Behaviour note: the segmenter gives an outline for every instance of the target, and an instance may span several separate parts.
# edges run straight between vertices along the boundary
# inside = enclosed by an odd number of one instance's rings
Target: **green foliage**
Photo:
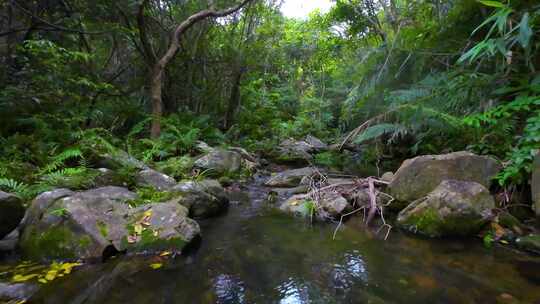
[[[341,169],[344,163],[345,158],[343,154],[339,152],[331,151],[327,151],[329,152],[323,152],[315,155],[315,164],[325,166],[330,168]]]
[[[189,177],[193,166],[194,159],[186,155],[179,157],[171,157],[164,161],[156,163],[156,168],[157,170],[166,174],[178,180],[184,179]]]

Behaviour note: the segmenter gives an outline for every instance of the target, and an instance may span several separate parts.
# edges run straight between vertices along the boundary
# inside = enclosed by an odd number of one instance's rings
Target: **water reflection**
[[[239,279],[229,275],[221,274],[214,281],[214,287],[217,298],[217,303],[223,304],[230,303],[245,303],[245,291],[244,282]]]
[[[351,253],[345,253],[345,266],[348,271],[354,278],[359,280],[366,284],[367,284],[368,280],[368,272],[366,268],[366,264],[363,258],[357,250],[355,250]]]
[[[344,254],[342,264],[336,264],[332,265],[330,273],[330,285],[339,293],[344,293],[348,291],[356,284],[367,285],[368,279],[368,273],[366,268],[366,264],[359,252],[355,250],[349,253]]]
[[[305,284],[298,282],[293,278],[290,278],[277,287],[278,292],[279,290],[281,300],[278,302],[281,304],[294,304],[309,303],[309,289]]]

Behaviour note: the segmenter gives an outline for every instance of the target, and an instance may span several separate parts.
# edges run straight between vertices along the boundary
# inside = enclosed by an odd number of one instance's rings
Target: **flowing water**
[[[84,266],[68,276],[45,285],[28,303],[98,303],[102,304],[137,303],[380,303],[540,303],[540,259],[502,247],[487,249],[477,240],[423,240],[394,230],[386,241],[361,229],[360,219],[352,219],[338,233],[336,239],[331,240],[336,224],[312,224],[273,211],[262,201],[268,190],[255,183],[234,192],[235,201],[224,216],[201,222],[203,238],[199,246],[185,256],[173,258],[116,258],[104,264]],[[152,269],[149,264],[164,263],[162,268]]]

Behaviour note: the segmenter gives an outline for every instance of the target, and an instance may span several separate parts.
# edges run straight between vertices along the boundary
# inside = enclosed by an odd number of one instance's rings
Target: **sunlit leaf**
[[[478,0],[478,2],[479,2],[487,6],[501,8],[505,7],[506,5],[498,1],[479,0]]]
[[[150,264],[150,267],[153,269],[158,269],[163,267],[163,264],[161,263],[152,263],[154,264]]]

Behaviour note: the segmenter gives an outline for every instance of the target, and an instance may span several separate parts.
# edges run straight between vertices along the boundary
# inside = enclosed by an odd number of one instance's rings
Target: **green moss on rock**
[[[77,247],[81,247],[86,244],[87,247],[90,243],[86,243],[83,239],[79,240],[76,237],[67,227],[52,227],[42,232],[32,231],[26,232],[20,244],[24,257],[35,260],[46,258],[47,259],[72,259],[77,258]]]

